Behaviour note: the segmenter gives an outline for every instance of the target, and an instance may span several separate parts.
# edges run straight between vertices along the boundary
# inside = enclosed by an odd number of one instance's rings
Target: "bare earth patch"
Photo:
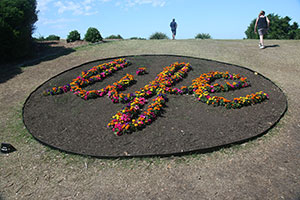
[[[65,85],[80,74],[94,66],[108,62],[113,59],[95,61],[91,63],[87,63],[61,74],[45,83],[30,95],[24,106],[24,122],[27,128],[36,139],[48,145],[68,152],[99,157],[109,157],[163,155],[171,155],[192,152],[202,152],[219,147],[243,141],[261,135],[266,132],[278,122],[286,109],[286,98],[279,88],[270,81],[252,71],[233,65],[189,57],[164,55],[166,56],[149,55],[145,56],[138,56],[124,57],[132,64],[107,78],[84,89],[88,90],[103,88],[119,80],[127,74],[134,74],[140,66],[147,66],[148,74],[141,76],[134,76],[136,83],[127,88],[125,93],[133,93],[152,81],[164,67],[176,62],[189,63],[193,68],[183,80],[172,87],[179,88],[184,85],[189,86],[193,80],[201,75],[212,71],[227,72],[231,74],[239,74],[247,78],[251,86],[232,91],[210,94],[214,96],[224,96],[228,99],[232,99],[262,91],[268,94],[270,98],[261,103],[239,109],[227,109],[221,106],[217,107],[198,101],[194,95],[183,95],[167,94],[168,101],[163,109],[163,114],[145,128],[137,132],[116,136],[107,125],[113,116],[123,107],[127,104],[114,104],[107,96],[86,101],[69,92],[65,94],[50,96],[43,96],[42,93],[53,86]],[[223,86],[225,79],[218,79],[212,85],[219,81]],[[153,98],[145,106],[145,111]],[[239,82],[226,79],[227,82]]]

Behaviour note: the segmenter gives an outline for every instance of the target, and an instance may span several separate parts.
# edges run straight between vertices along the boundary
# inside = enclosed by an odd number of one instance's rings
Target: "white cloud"
[[[71,19],[62,18],[56,19],[50,19],[42,17],[41,17],[38,22],[39,23],[43,25],[50,25],[61,24],[65,24],[69,22],[73,22],[77,20]]]
[[[150,4],[154,7],[163,7],[166,3],[166,1],[164,0],[126,0],[127,6],[132,7],[137,5]]]
[[[115,5],[116,6],[125,8],[125,10],[129,10],[128,9],[136,6],[145,5],[147,4],[152,6],[155,7],[164,7],[166,3],[167,0],[130,0],[120,1],[120,0],[116,2]],[[107,1],[105,0],[100,0],[103,1]]]
[[[48,4],[52,2],[53,1],[55,0],[38,0],[37,3],[37,10],[38,10],[42,13],[48,10]]]
[[[96,0],[86,0],[79,2],[77,2],[68,0],[66,1],[59,1],[55,2],[54,6],[57,7],[58,7],[58,13],[61,14],[65,12],[71,12],[75,15],[92,15],[98,13],[98,11],[94,11],[92,10],[93,6],[93,2]]]
[[[66,12],[70,12],[74,15],[93,15],[98,13],[98,10],[95,9],[99,6],[95,6],[100,3],[113,3],[116,5],[114,6],[119,6],[123,7],[127,9],[135,6],[146,5],[150,5],[154,7],[161,7],[165,6],[167,0],[57,0],[59,1],[51,0],[37,0],[37,9],[41,11],[39,12],[42,14],[48,11],[49,8],[53,8],[53,5],[57,10],[58,14],[62,14]]]

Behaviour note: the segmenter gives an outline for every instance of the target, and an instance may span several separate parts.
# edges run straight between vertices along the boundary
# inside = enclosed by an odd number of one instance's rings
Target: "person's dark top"
[[[172,21],[170,24],[171,30],[176,30],[176,27],[177,25],[175,21]]]
[[[265,16],[263,17],[259,17],[257,25],[258,29],[262,29],[263,28],[267,29],[268,27],[267,21]]]

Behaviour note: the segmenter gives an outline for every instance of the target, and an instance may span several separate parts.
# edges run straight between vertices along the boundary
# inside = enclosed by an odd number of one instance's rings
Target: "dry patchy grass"
[[[172,40],[155,41],[132,40],[128,41],[118,41],[77,48],[75,52],[42,62],[36,65],[21,67],[22,72],[5,82],[0,84],[0,142],[10,142],[17,148],[16,152],[9,154],[0,154],[0,199],[129,199],[248,199],[295,199],[300,197],[300,137],[298,133],[300,122],[299,118],[300,114],[299,102],[300,92],[300,81],[298,77],[300,72],[300,41],[285,41],[267,40],[265,44],[272,46],[263,50],[259,49],[256,40]],[[24,128],[22,121],[22,105],[32,90],[51,77],[70,68],[89,61],[104,58],[137,54],[169,54],[191,56],[210,59],[243,66],[256,71],[273,80],[287,95],[289,106],[288,112],[278,125],[263,137],[242,145],[238,145],[215,152],[206,154],[195,154],[179,157],[158,158],[108,159],[99,159],[66,154],[46,147],[34,140]]]

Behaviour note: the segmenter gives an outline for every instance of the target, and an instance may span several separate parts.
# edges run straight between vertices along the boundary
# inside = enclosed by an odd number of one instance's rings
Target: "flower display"
[[[86,100],[93,98],[102,97],[106,95],[110,98],[113,103],[122,103],[126,105],[113,116],[107,127],[113,130],[116,135],[121,135],[143,129],[157,119],[163,112],[163,108],[168,100],[167,95],[172,94],[178,95],[191,94],[200,101],[209,105],[219,106],[223,106],[229,109],[234,109],[259,103],[269,98],[268,94],[261,91],[247,95],[244,97],[240,97],[230,100],[223,97],[211,95],[214,93],[225,92],[247,87],[251,85],[247,78],[238,74],[232,74],[228,72],[222,72],[214,71],[202,74],[193,80],[191,86],[182,86],[179,88],[172,87],[176,84],[184,79],[192,68],[189,63],[180,63],[176,62],[163,68],[163,71],[158,74],[153,81],[151,81],[139,90],[132,93],[123,93],[124,90],[135,82],[133,75],[127,74],[118,81],[99,90],[85,90],[84,87],[103,80],[117,71],[126,67],[131,64],[123,58],[96,66],[86,71],[81,72],[81,75],[76,78],[69,84],[62,86],[53,88],[44,92],[44,95],[55,95],[64,93],[71,91],[78,96]],[[140,67],[136,72],[138,76],[146,73],[146,67]],[[223,79],[225,84],[212,83],[218,79]],[[145,109],[144,107],[153,96],[152,102]]]

